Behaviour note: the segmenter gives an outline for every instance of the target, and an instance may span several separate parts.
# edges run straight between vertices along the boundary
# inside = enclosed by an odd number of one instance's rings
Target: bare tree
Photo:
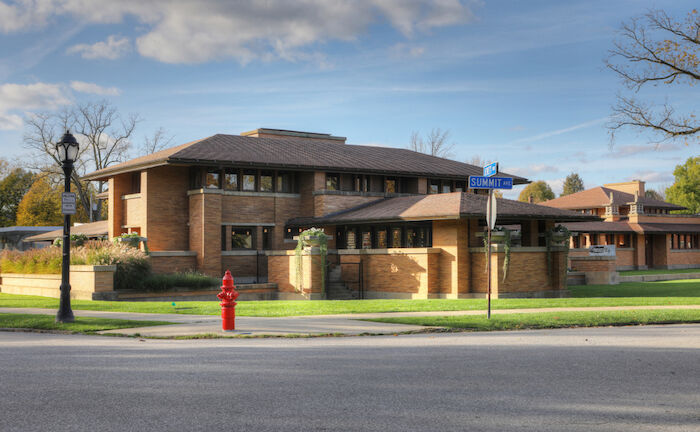
[[[164,128],[160,127],[151,137],[145,136],[143,143],[140,147],[139,152],[142,156],[151,154],[159,151],[164,149],[168,147],[172,141],[174,137],[167,134]]]
[[[691,11],[685,21],[677,22],[661,10],[653,10],[622,25],[620,39],[615,42],[606,63],[607,67],[619,75],[626,86],[636,94],[645,86],[663,84],[667,85],[682,84],[693,86],[700,82],[700,15],[697,10]],[[693,112],[686,114],[679,114],[673,106],[667,102],[659,105],[641,101],[632,96],[618,95],[617,104],[612,108],[613,116],[608,126],[611,134],[611,142],[614,142],[616,132],[626,127],[652,131],[657,138],[655,142],[678,139],[691,140],[698,137],[700,130],[700,125]]]
[[[25,120],[24,146],[32,151],[31,160],[26,164],[31,168],[48,174],[55,179],[59,179],[62,172],[54,145],[66,130],[70,130],[80,142],[80,150],[74,166],[72,181],[81,204],[85,209],[87,214],[91,214],[91,202],[94,194],[105,191],[105,182],[99,181],[94,189],[90,185],[80,181],[80,177],[88,171],[100,170],[126,159],[130,145],[130,138],[139,120],[138,115],[131,115],[125,120],[112,105],[106,101],[79,104],[71,108],[56,112],[49,112],[30,115]]]
[[[483,158],[479,155],[475,155],[465,161],[468,164],[480,167],[483,167],[493,162],[492,160]]]
[[[453,152],[454,144],[449,142],[450,131],[448,130],[443,131],[439,128],[435,128],[423,137],[416,131],[412,132],[408,148],[417,152],[424,153],[443,158],[450,158],[454,156]]]

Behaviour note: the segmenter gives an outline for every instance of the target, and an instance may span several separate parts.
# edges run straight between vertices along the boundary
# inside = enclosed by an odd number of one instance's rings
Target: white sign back
[[[494,195],[493,190],[491,190],[487,202],[487,206],[486,217],[489,228],[493,230],[495,226],[497,215],[497,206],[496,202],[497,202],[496,198]]]

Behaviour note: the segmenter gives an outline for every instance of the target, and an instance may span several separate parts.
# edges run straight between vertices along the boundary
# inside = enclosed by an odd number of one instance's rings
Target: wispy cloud
[[[673,151],[681,149],[680,144],[668,143],[658,143],[660,144],[648,143],[650,144],[628,145],[616,147],[611,151],[611,155],[615,157],[625,157],[634,156],[643,153],[656,152]]]
[[[65,87],[59,84],[39,83],[25,85],[12,83],[0,85],[0,130],[12,130],[21,128],[22,124],[22,118],[20,115],[28,111],[40,109],[54,109],[70,103],[69,95],[66,94]]]
[[[125,37],[117,39],[115,35],[109,35],[106,41],[101,41],[94,44],[78,44],[68,48],[66,51],[69,54],[77,53],[86,59],[105,59],[114,60],[124,56],[130,51],[131,47],[129,39]]]
[[[593,120],[565,128],[542,133],[528,137],[517,139],[508,143],[509,144],[519,144],[529,142],[533,142],[560,135],[582,129],[587,128],[601,124],[607,121],[609,117],[604,117],[597,119]]]
[[[114,87],[103,87],[97,84],[79,81],[72,81],[69,86],[74,90],[83,93],[99,95],[108,96],[117,96],[121,94],[121,92],[118,88]]]

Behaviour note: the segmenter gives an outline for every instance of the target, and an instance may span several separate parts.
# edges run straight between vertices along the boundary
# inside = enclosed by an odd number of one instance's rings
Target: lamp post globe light
[[[70,303],[70,292],[71,288],[69,280],[70,250],[70,214],[75,213],[66,208],[65,197],[66,193],[70,194],[70,185],[73,168],[73,162],[76,160],[79,148],[78,143],[74,136],[67,130],[60,141],[56,145],[56,149],[58,158],[61,162],[64,173],[64,188],[65,192],[62,197],[63,205],[62,211],[64,215],[63,239],[62,244],[63,251],[62,256],[62,280],[60,288],[60,299],[59,308],[56,317],[56,322],[63,323],[74,322],[74,317]]]

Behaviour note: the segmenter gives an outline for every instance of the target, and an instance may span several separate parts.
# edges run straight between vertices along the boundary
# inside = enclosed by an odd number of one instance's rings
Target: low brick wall
[[[283,300],[308,299],[320,299],[324,298],[324,290],[321,266],[321,257],[319,252],[314,252],[304,251],[301,256],[302,262],[302,269],[301,286],[297,286],[297,257],[294,251],[269,251],[266,253],[268,260],[268,282],[276,284],[278,288],[278,299]]]
[[[585,272],[585,280],[587,285],[596,284],[602,284],[606,285],[619,283],[615,256],[581,256],[570,258],[572,271]]]
[[[505,258],[504,245],[495,245],[491,255],[491,266],[492,270],[491,283],[492,298],[562,297],[566,297],[570,294],[566,288],[566,264],[567,252],[565,247],[553,247],[551,251],[551,267],[548,271],[548,255],[545,247],[513,247],[511,250],[507,276],[504,281],[504,271],[503,266]],[[486,255],[483,248],[470,248],[470,258],[471,264],[470,297],[485,297],[488,291],[488,282],[486,269]]]
[[[192,251],[155,251],[150,253],[149,258],[153,273],[160,274],[186,272],[196,270],[196,252]]]
[[[668,269],[674,269],[700,268],[700,250],[682,250],[670,249],[668,257]]]
[[[110,299],[114,292],[114,274],[117,266],[82,266],[70,266],[71,299],[87,300]],[[0,276],[0,292],[14,294],[32,295],[56,298],[60,297],[61,274],[25,274],[3,273]]]
[[[403,248],[401,249],[367,249],[339,250],[338,254],[342,271],[343,280],[349,288],[356,290],[360,287],[357,282],[358,272],[358,267],[355,263],[362,261],[363,269],[365,298],[398,298],[427,299],[439,292],[439,263],[441,248]]]

